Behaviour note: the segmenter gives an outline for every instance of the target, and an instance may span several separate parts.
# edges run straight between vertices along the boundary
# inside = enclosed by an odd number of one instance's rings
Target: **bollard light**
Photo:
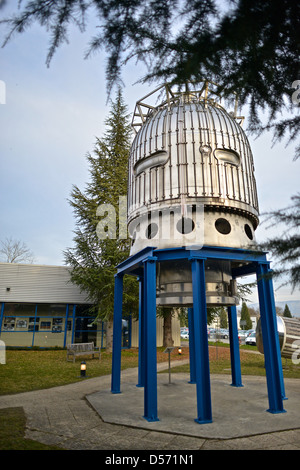
[[[86,364],[83,360],[83,362],[81,362],[80,371],[81,369],[81,377],[85,377],[86,375]]]
[[[181,355],[182,353],[182,348],[178,348],[178,354]]]

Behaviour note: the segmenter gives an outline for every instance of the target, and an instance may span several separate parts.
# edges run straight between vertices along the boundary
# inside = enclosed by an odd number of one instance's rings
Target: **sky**
[[[10,237],[23,242],[34,252],[35,264],[64,265],[63,251],[72,245],[75,222],[68,200],[73,184],[83,190],[89,178],[86,154],[93,151],[96,137],[101,138],[105,129],[104,122],[111,110],[107,98],[105,72],[105,54],[101,51],[85,61],[84,56],[88,42],[94,31],[89,27],[84,34],[74,30],[69,37],[70,41],[57,50],[48,69],[45,63],[49,44],[47,32],[36,24],[24,33],[17,35],[0,51],[0,240]],[[288,206],[292,195],[299,192],[300,160],[293,161],[294,147],[283,142],[272,146],[272,134],[267,133],[260,137],[248,136],[254,157],[260,211],[264,212]],[[142,67],[130,62],[123,70],[123,96],[129,112],[133,112],[136,101],[154,89],[156,85],[143,85],[135,82],[142,77]],[[300,290],[292,292],[289,286],[279,289],[275,282],[276,300],[300,300]],[[282,232],[282,228],[274,226],[267,229],[265,223],[257,228],[256,237],[258,241]],[[3,17],[9,14],[15,1],[11,1],[0,12]],[[2,44],[5,30],[0,28],[0,40]],[[5,84],[5,104],[3,98],[3,84]],[[246,116],[244,128],[248,128]],[[252,300],[256,301],[255,293]]]

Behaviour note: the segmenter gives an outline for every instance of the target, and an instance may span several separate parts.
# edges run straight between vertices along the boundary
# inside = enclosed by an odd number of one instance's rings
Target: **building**
[[[71,282],[68,267],[26,264],[0,263],[0,338],[6,346],[23,347],[39,347],[43,348],[56,347],[66,347],[68,343],[93,342],[102,348],[106,346],[106,323],[95,319],[95,315],[90,312],[91,303],[87,295]],[[139,329],[138,322],[130,318],[123,318],[122,343],[123,348],[138,347],[138,335]],[[180,333],[179,322],[176,318],[173,322],[173,337],[176,346],[180,345]],[[162,319],[157,318],[157,345],[162,346],[163,336]]]

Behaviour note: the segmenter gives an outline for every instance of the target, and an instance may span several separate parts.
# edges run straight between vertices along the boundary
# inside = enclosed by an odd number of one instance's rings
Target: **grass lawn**
[[[3,450],[62,450],[61,448],[54,446],[48,446],[33,440],[24,438],[26,421],[25,414],[23,408],[17,407],[13,408],[0,409],[0,421],[1,425],[0,432],[0,449]]]
[[[0,395],[11,394],[69,384],[80,380],[80,362],[84,359],[87,365],[87,374],[89,378],[111,374],[112,354],[102,351],[101,360],[90,356],[77,358],[75,363],[66,361],[66,350],[6,350],[6,365],[0,365]],[[264,356],[260,354],[252,354],[257,349],[248,345],[240,349],[242,375],[265,375],[264,362]],[[222,344],[217,346],[213,344],[209,346],[210,362],[210,372],[231,374],[230,351],[228,345]],[[122,369],[138,366],[138,349],[122,350],[122,358],[121,365]],[[300,365],[294,365],[291,360],[282,359],[284,377],[300,378]],[[182,347],[182,355],[177,354],[179,349],[175,348],[171,354],[171,361],[174,366],[174,361],[189,358],[189,347]],[[164,362],[168,360],[168,355],[163,353],[164,348],[157,348],[157,362]],[[189,364],[173,368],[173,372],[189,372]]]
[[[85,360],[87,367],[87,374],[89,378],[97,377],[111,374],[112,354],[102,351],[100,360],[91,356],[81,356],[76,359],[75,363],[66,361],[66,350],[6,350],[6,365],[0,365],[0,395],[11,394],[48,388],[73,383],[82,380],[80,377],[80,364],[82,360]],[[122,352],[122,358],[121,365],[122,369],[138,366],[138,349],[124,349]],[[157,348],[157,358],[158,362],[163,362],[168,360],[168,355],[163,353],[165,348]],[[178,356],[178,350],[174,349],[172,356],[172,361],[184,358],[188,358],[188,348],[184,348],[183,356]]]
[[[228,344],[222,344],[215,345],[215,343],[210,343],[209,352],[209,358],[210,374],[231,374],[230,348]],[[262,354],[253,354],[257,351],[256,347],[250,346],[241,346],[240,349],[241,371],[242,375],[250,375],[265,376],[264,357]],[[285,378],[300,378],[300,365],[294,365],[290,359],[282,359],[283,373]],[[189,373],[189,364],[184,365],[172,368],[172,373],[179,372]]]
[[[0,395],[11,394],[53,387],[73,383],[81,380],[80,375],[80,364],[83,357],[77,359],[75,363],[66,361],[66,350],[6,350],[6,365],[0,364]],[[22,408],[7,408],[0,411],[0,450],[56,450],[55,446],[47,446],[31,440],[24,438],[26,419]],[[210,364],[210,373],[231,374],[230,351],[228,345],[214,345],[209,346]],[[265,375],[264,362],[264,356],[260,354],[253,354],[254,347],[241,347],[240,351],[242,375]],[[101,360],[88,356],[84,359],[87,365],[87,374],[89,378],[111,374],[112,354],[104,351],[101,356]],[[189,347],[182,347],[182,355],[177,354],[179,349],[175,348],[171,354],[172,372],[189,372],[189,365],[174,366],[175,361],[189,358]],[[122,369],[138,366],[138,350],[134,349],[122,350]],[[295,365],[289,360],[282,359],[284,377],[300,378],[300,365]],[[164,362],[168,361],[168,355],[163,352],[165,348],[157,348],[157,362]]]

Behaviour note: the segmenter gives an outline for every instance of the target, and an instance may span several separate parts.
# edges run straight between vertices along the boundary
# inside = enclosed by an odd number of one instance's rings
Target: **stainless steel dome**
[[[185,246],[199,248],[203,245],[246,248],[254,243],[254,232],[258,224],[258,205],[252,153],[245,133],[241,126],[242,118],[227,112],[216,100],[211,98],[209,86],[207,81],[199,91],[174,92],[167,84],[137,102],[134,114],[133,125],[137,132],[131,147],[129,166],[128,205],[128,226],[132,241],[131,255],[147,246],[165,248]],[[217,284],[230,287],[230,264],[215,269],[223,274]],[[181,290],[179,281],[164,283],[164,292],[171,290]],[[233,296],[225,290],[218,301],[213,303],[233,303],[233,300],[227,302],[225,298]],[[150,104],[152,98],[156,95],[165,94],[159,105]],[[188,267],[177,267],[177,279],[179,270],[186,280]],[[177,293],[170,305],[189,303],[183,300],[179,301]],[[158,300],[160,291],[161,280],[158,278]],[[211,288],[215,297],[216,286],[212,283]],[[159,272],[164,271],[161,264]],[[215,270],[212,265],[211,272]]]

